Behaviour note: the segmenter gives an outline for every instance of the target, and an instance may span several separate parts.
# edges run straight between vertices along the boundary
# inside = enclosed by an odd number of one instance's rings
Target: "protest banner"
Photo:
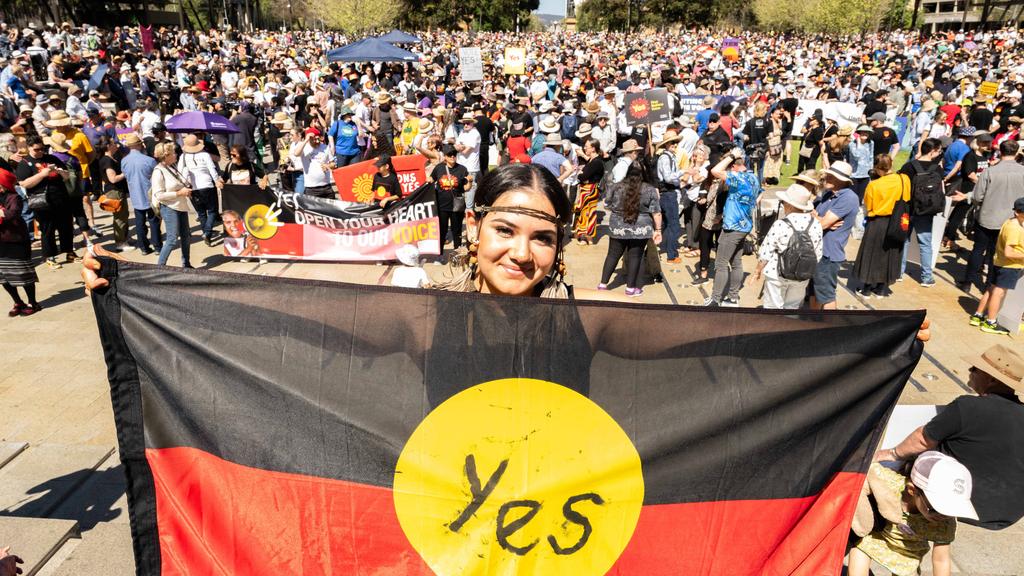
[[[463,47],[459,49],[459,67],[461,78],[464,82],[482,81],[484,78],[481,52],[479,47]]]
[[[679,97],[680,105],[684,115],[693,116],[705,108],[703,101],[706,95],[684,95]],[[715,95],[716,103],[720,96]]]
[[[385,193],[381,190],[372,190],[373,177],[378,172],[373,159],[332,170],[332,174],[340,199],[349,202],[371,203],[384,197]],[[426,160],[424,156],[419,154],[413,154],[392,157],[392,164],[401,186],[403,195],[408,195],[426,183],[425,164]]]
[[[644,125],[671,119],[671,109],[669,105],[667,90],[663,88],[645,90],[641,92],[634,92],[626,93],[624,99],[627,126]]]
[[[505,75],[513,75],[524,74],[526,62],[525,48],[521,47],[510,47],[505,47],[504,56],[504,63],[503,70]]]
[[[92,294],[108,369],[122,463],[126,470],[134,550],[139,574],[456,574],[689,575],[840,574],[854,508],[885,422],[923,351],[916,335],[925,313],[901,311],[784,315],[753,309],[726,311],[411,290],[170,268],[103,258],[103,273],[112,287]]]
[[[796,137],[800,137],[803,127],[816,110],[821,109],[823,113],[823,118],[835,117],[840,127],[850,127],[855,129],[862,121],[864,106],[859,104],[804,99],[800,99],[796,116],[793,120],[792,134]]]
[[[395,249],[407,244],[416,245],[422,254],[435,255],[440,253],[439,233],[434,185],[427,185],[382,209],[374,204],[362,204],[261,189],[256,186],[225,185],[222,191],[225,234],[223,245],[225,256],[277,259],[335,261],[376,261],[395,260]]]

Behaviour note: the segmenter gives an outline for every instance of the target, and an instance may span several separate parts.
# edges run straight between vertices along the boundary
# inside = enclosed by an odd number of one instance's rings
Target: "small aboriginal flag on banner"
[[[102,274],[112,285],[92,295],[108,367],[121,458],[126,470],[137,574],[574,575],[838,575],[859,490],[884,424],[922,351],[915,335],[924,312],[781,313],[750,309],[711,311],[684,307],[597,303],[397,289],[166,268],[103,259]]]

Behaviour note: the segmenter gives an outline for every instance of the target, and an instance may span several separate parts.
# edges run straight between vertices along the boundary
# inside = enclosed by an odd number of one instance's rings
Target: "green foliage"
[[[896,27],[901,26],[905,17],[906,7],[897,0],[754,0],[753,9],[761,28],[772,30],[841,34],[873,31],[883,27]]]
[[[618,31],[625,30],[627,19],[627,8],[625,0],[587,0],[577,8],[577,28],[582,31],[602,31],[607,30]]]

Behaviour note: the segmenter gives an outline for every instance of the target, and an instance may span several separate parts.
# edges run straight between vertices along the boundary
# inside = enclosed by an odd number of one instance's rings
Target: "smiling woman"
[[[468,268],[448,282],[443,283],[437,288],[454,291],[468,291],[511,296],[535,296],[555,298],[579,298],[603,300],[624,300],[613,294],[593,291],[575,291],[564,282],[564,237],[572,208],[559,182],[547,171],[528,164],[508,164],[491,171],[481,181],[474,208],[466,214],[467,230],[470,241]]]

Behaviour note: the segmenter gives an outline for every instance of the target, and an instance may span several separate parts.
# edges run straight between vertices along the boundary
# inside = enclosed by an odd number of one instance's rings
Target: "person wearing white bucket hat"
[[[395,254],[396,259],[404,266],[395,269],[392,276],[391,285],[400,287],[411,288],[421,288],[430,286],[430,278],[420,265],[420,252],[417,246],[413,244],[406,244],[396,249]]]
[[[787,189],[777,193],[783,216],[774,222],[762,242],[758,255],[759,262],[754,274],[755,281],[764,276],[763,308],[768,309],[798,309],[804,299],[808,282],[812,276],[822,255],[822,242],[823,232],[820,224],[812,213],[814,196],[807,188],[799,184],[791,184]]]
[[[972,488],[972,475],[964,465],[948,455],[933,450],[919,455],[908,475],[875,463],[869,470],[866,489],[875,502],[873,506],[886,522],[862,537],[849,552],[848,576],[869,576],[872,561],[877,562],[896,576],[909,576],[919,574],[923,557],[931,550],[933,574],[950,575],[950,546],[956,534],[956,517],[975,521],[978,517],[971,500]],[[865,506],[863,497],[860,508]]]

